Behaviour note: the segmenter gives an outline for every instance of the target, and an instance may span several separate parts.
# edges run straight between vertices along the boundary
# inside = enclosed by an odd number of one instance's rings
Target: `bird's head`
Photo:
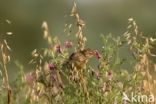
[[[93,50],[88,48],[86,49],[85,49],[82,51],[84,55],[88,58],[90,58],[94,56],[95,54],[95,50]]]

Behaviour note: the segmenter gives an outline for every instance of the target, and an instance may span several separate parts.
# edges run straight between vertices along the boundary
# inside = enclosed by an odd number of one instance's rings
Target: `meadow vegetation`
[[[156,38],[148,37],[140,32],[136,23],[133,18],[128,18],[128,26],[126,32],[122,35],[118,37],[114,37],[110,34],[106,35],[100,35],[103,42],[103,45],[100,50],[94,49],[91,47],[86,47],[87,38],[85,36],[83,31],[85,26],[85,22],[83,21],[78,13],[76,4],[75,2],[71,12],[71,18],[74,18],[75,22],[73,23],[65,24],[64,32],[67,34],[67,38],[65,42],[60,41],[58,37],[53,35],[49,32],[48,25],[45,20],[42,25],[43,33],[43,38],[47,43],[47,48],[34,49],[31,54],[33,59],[29,63],[33,68],[32,72],[26,73],[24,72],[24,68],[19,62],[15,61],[15,63],[19,70],[16,74],[16,78],[14,81],[10,81],[8,77],[7,66],[9,62],[15,60],[10,60],[10,56],[9,54],[11,49],[9,46],[5,37],[12,34],[11,32],[4,34],[7,36],[3,37],[3,35],[0,40],[0,104],[156,104],[156,102],[133,102],[126,100],[128,99],[123,99],[124,94],[127,94],[127,96],[131,96],[132,91],[134,95],[154,95],[156,98],[156,92],[154,88],[156,87],[156,81],[151,73],[155,73],[156,69],[156,63],[152,59],[156,57],[156,55],[150,51],[154,48],[152,44],[156,44]],[[92,64],[88,63],[80,70],[73,64],[69,67],[68,66],[69,57],[75,52],[81,51],[88,48],[95,51],[95,59],[97,62],[97,66],[93,66]],[[127,48],[131,60],[127,59],[123,59],[121,56],[123,47]],[[127,62],[131,67],[130,71],[121,66]],[[71,37],[74,37],[75,41],[70,40]]]

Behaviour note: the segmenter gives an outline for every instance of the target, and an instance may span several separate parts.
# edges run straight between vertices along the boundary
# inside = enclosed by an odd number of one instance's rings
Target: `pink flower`
[[[49,69],[51,70],[55,70],[56,68],[56,66],[52,63],[50,64],[49,65]]]
[[[64,87],[62,81],[62,79],[58,70],[57,71],[57,66],[55,64],[51,63],[52,64],[49,64],[50,73],[50,77],[52,82],[52,85],[57,87],[58,89],[59,87],[62,88]]]
[[[35,73],[31,72],[29,74],[28,72],[25,76],[26,81],[28,85],[33,86],[34,82],[36,78]]]
[[[95,51],[95,55],[98,60],[102,57],[100,53],[96,50]]]
[[[73,45],[74,44],[70,41],[65,41],[64,45],[66,49],[67,48],[71,48]]]
[[[112,70],[108,71],[106,77],[107,75],[108,80],[112,80],[113,76],[113,72],[111,71]]]

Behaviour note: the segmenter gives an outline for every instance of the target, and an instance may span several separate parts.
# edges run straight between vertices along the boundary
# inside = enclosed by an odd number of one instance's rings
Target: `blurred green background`
[[[8,38],[9,45],[13,48],[11,53],[14,60],[17,60],[24,65],[27,66],[31,58],[30,54],[33,49],[45,47],[45,42],[42,37],[43,33],[41,26],[43,21],[47,21],[48,23],[51,34],[58,35],[61,39],[66,34],[63,32],[65,23],[70,23],[70,18],[69,18],[70,11],[73,5],[73,0],[0,0],[0,28],[1,34],[7,31],[12,31],[14,36]],[[102,41],[100,38],[100,34],[107,34],[111,33],[115,36],[121,35],[126,31],[127,23],[128,18],[133,17],[136,21],[139,27],[140,31],[151,36],[156,37],[155,33],[156,23],[155,18],[156,20],[156,0],[77,0],[78,10],[81,17],[86,21],[85,33],[88,39],[88,44],[87,42],[88,47],[93,47],[91,48],[97,49],[102,46]],[[10,25],[4,23],[5,18],[9,20],[13,23]]]

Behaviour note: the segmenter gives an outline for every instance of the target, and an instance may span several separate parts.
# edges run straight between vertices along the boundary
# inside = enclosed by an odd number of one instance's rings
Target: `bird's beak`
[[[94,50],[94,56],[98,59],[100,59],[101,58],[101,54],[96,50]]]

